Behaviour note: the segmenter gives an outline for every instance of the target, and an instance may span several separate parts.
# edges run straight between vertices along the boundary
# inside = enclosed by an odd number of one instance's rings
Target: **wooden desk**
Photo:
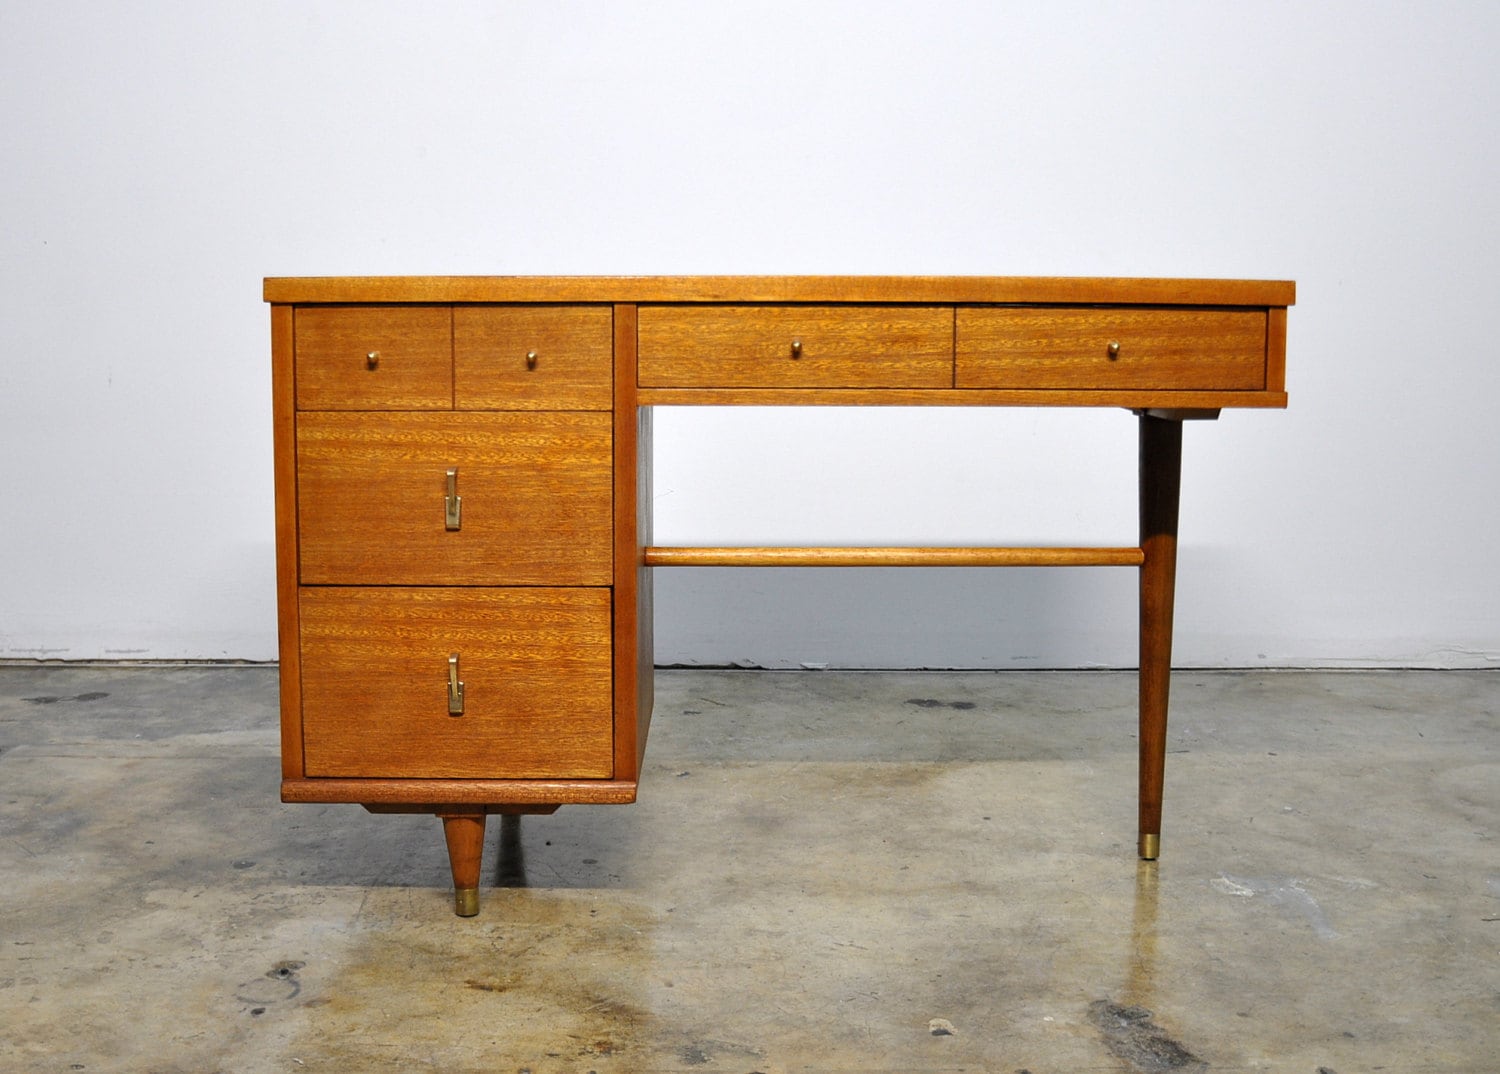
[[[1140,569],[1140,855],[1159,854],[1175,572],[1182,419],[1215,417],[1222,407],[1283,407],[1286,309],[1295,299],[1290,281],[932,277],[267,278],[263,298],[271,302],[284,801],[358,803],[375,812],[430,812],[443,819],[460,915],[475,913],[486,814],[551,812],[563,803],[623,803],[635,800],[652,706],[652,568],[682,565],[1121,565]],[[1112,406],[1139,413],[1140,544],[1113,548],[661,548],[651,542],[650,415],[656,405],[763,405]]]

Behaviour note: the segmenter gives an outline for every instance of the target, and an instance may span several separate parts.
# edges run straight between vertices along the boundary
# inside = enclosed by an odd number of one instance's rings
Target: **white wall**
[[[262,275],[474,273],[941,273],[1294,277],[1287,412],[1239,412],[1187,429],[1177,651],[1180,664],[1494,666],[1500,659],[1500,431],[1495,289],[1500,269],[1500,5],[1375,3],[403,3],[340,2],[99,4],[57,1],[0,6],[0,658],[273,658],[275,635],[267,315],[258,298]],[[1122,412],[717,412],[658,413],[658,540],[1122,540],[1133,538],[1133,421]],[[1131,664],[1134,623],[1131,572],[676,572],[659,572],[659,655],[669,662],[984,666]]]

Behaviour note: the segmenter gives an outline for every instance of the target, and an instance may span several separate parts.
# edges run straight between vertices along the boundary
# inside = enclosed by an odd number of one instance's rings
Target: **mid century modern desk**
[[[1296,290],[1290,281],[933,277],[410,277],[266,279],[272,318],[283,801],[358,803],[375,812],[431,812],[443,820],[460,915],[475,914],[486,814],[551,812],[564,803],[630,803],[636,796],[652,706],[652,567],[685,565],[1123,565],[1140,570],[1139,854],[1159,854],[1175,573],[1182,419],[1215,417],[1222,407],[1283,407],[1286,312]],[[650,415],[656,405],[1124,406],[1139,414],[1140,544],[1105,548],[666,548],[651,542]]]

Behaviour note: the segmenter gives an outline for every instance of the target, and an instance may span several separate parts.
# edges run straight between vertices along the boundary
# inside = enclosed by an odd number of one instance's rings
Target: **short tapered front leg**
[[[1139,420],[1139,485],[1140,539],[1145,559],[1140,570],[1139,745],[1139,856],[1147,860],[1159,857],[1171,660],[1180,482],[1182,421],[1142,414]]]
[[[483,807],[470,810],[445,810],[438,813],[443,823],[445,839],[449,854],[455,893],[455,913],[465,917],[477,915],[479,907],[479,885],[485,830],[486,814]]]

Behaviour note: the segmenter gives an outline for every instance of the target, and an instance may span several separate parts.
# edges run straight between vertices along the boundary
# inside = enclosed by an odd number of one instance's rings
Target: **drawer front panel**
[[[296,397],[298,410],[449,409],[453,401],[451,310],[447,306],[298,307],[295,315]]]
[[[1265,387],[1266,315],[1264,311],[1212,310],[997,308],[959,308],[956,320],[956,385],[961,388],[1067,389],[1260,390]]]
[[[300,580],[304,584],[369,585],[608,585],[612,576],[612,459],[610,414],[581,412],[457,414],[300,414],[297,425],[297,488]],[[449,529],[447,471],[454,468],[459,528]]]
[[[639,311],[638,346],[639,384],[652,387],[874,388],[947,388],[952,386],[953,316],[952,307],[766,306],[642,306]]]
[[[458,306],[454,311],[455,402],[458,409],[515,409],[610,410],[612,403],[613,313],[608,306]]]
[[[610,599],[606,589],[303,588],[300,598],[304,765],[308,777],[381,778],[609,778],[612,774]],[[457,654],[457,674],[463,685],[463,715],[449,715],[448,667],[451,654]]]

